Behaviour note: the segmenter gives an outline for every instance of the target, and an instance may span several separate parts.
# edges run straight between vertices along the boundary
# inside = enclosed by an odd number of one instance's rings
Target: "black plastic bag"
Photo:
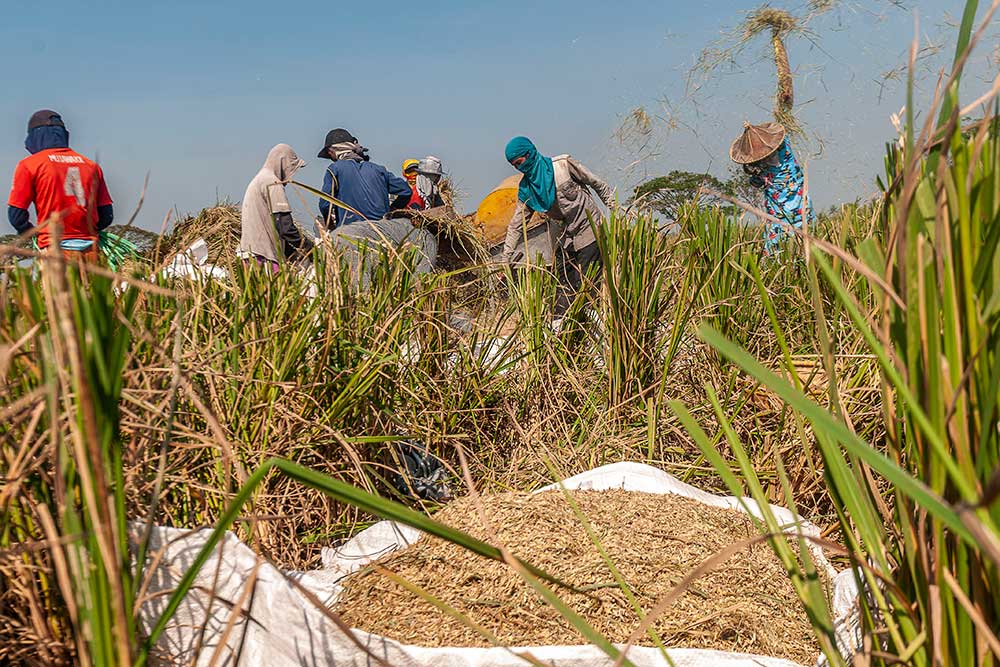
[[[439,458],[430,453],[425,446],[406,440],[391,443],[391,466],[396,468],[390,475],[390,480],[398,492],[408,497],[438,502],[450,500],[454,495],[447,483],[449,473]]]

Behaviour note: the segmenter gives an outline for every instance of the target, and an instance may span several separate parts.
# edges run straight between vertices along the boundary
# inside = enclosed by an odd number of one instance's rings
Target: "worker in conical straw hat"
[[[751,185],[762,190],[765,210],[768,214],[788,225],[798,228],[802,227],[804,216],[806,221],[811,221],[813,217],[811,204],[804,191],[804,174],[788,143],[784,127],[771,121],[757,126],[745,121],[743,133],[731,144],[730,157],[736,163],[742,165]],[[765,225],[765,253],[775,255],[787,233],[782,225],[769,220]]]

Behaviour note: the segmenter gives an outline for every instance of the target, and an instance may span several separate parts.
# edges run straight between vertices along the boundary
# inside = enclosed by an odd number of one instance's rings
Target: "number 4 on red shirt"
[[[52,224],[61,224],[63,239],[97,239],[98,208],[112,203],[101,168],[96,163],[68,148],[59,148],[41,151],[22,160],[16,168],[8,205],[25,209],[34,203],[39,224],[38,246],[45,249],[49,243],[49,229]]]

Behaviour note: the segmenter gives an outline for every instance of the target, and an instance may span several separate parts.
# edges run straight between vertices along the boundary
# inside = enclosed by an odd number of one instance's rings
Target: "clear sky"
[[[642,178],[679,168],[726,175],[728,145],[745,120],[768,120],[775,75],[763,39],[749,46],[734,65],[691,88],[689,72],[699,53],[759,2],[742,1],[512,0],[505,2],[266,2],[49,0],[45,2],[6,0],[0,32],[3,93],[0,97],[0,171],[8,180],[21,157],[27,117],[38,108],[54,108],[65,116],[74,148],[102,162],[121,222],[135,206],[147,171],[151,179],[139,225],[157,230],[168,211],[192,212],[225,197],[237,201],[274,143],[289,142],[309,164],[299,179],[319,185],[326,162],[315,157],[328,128],[346,126],[370,149],[372,159],[398,171],[403,158],[437,154],[458,183],[468,211],[511,169],[503,160],[503,144],[513,135],[526,134],[548,155],[570,152],[625,193]],[[870,195],[892,127],[888,119],[904,100],[903,81],[884,75],[904,63],[918,10],[923,39],[943,47],[940,55],[923,60],[925,93],[933,71],[952,56],[962,0],[842,0],[835,10],[809,23],[813,34],[788,40],[800,115],[812,138],[802,151],[814,197],[820,206]],[[615,130],[635,107],[644,107],[655,123],[645,148],[615,139]],[[969,89],[979,92],[994,73],[996,55],[991,46],[978,56]],[[314,204],[289,193],[298,216],[311,215]],[[804,0],[786,3],[771,3],[801,13]]]

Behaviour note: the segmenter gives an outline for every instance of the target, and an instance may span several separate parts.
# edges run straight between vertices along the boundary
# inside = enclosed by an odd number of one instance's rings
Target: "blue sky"
[[[692,92],[688,73],[699,52],[759,2],[550,1],[369,3],[297,2],[99,2],[51,0],[44,4],[8,0],[0,30],[0,62],[5,63],[4,94],[0,99],[0,170],[8,180],[22,156],[26,118],[39,107],[60,110],[70,129],[72,146],[103,164],[121,221],[134,209],[146,172],[151,179],[139,224],[157,230],[171,209],[190,213],[223,197],[237,200],[274,143],[289,142],[309,163],[300,179],[319,184],[325,162],[314,157],[328,128],[346,126],[369,148],[373,159],[397,171],[402,158],[436,154],[457,180],[468,211],[501,179],[513,172],[503,159],[503,145],[514,134],[528,134],[545,154],[572,153],[625,192],[643,178],[679,168],[726,175],[728,146],[744,119],[766,120],[775,77],[762,40],[750,46],[731,71],[717,73]],[[908,2],[842,0],[837,9],[810,24],[813,36],[789,41],[800,115],[811,135],[801,150],[819,206],[870,195],[892,127],[888,119],[904,98],[902,81],[879,78],[904,62],[918,10],[923,40],[943,45],[941,55],[922,61],[924,94],[935,70],[952,55],[960,0]],[[643,151],[613,136],[631,109],[642,106],[654,119],[653,131]],[[975,60],[969,91],[985,89],[995,66],[985,51]],[[314,204],[290,193],[298,217],[310,217]],[[771,3],[798,11],[802,3]]]

